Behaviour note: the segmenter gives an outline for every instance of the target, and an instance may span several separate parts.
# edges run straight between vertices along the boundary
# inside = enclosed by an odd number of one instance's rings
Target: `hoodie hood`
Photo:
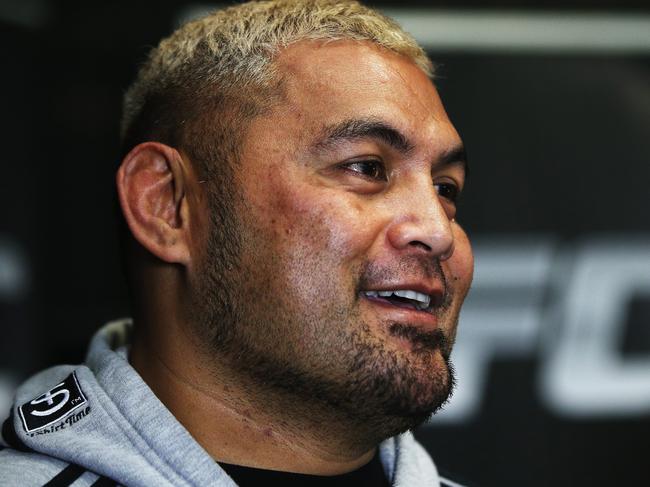
[[[127,356],[131,324],[129,319],[107,324],[94,336],[84,365],[54,367],[35,375],[18,388],[10,416],[3,426],[3,439],[11,448],[33,455],[34,460],[55,459],[108,478],[121,485],[132,486],[236,486],[230,478],[157,398],[129,363]],[[380,457],[388,479],[396,486],[439,485],[437,470],[426,452],[409,433],[385,441],[380,446]],[[0,479],[8,480],[3,477],[4,466],[0,458]]]

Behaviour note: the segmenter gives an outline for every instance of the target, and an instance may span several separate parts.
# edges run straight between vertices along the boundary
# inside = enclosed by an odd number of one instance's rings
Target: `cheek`
[[[276,278],[281,280],[277,285],[293,289],[294,307],[308,305],[313,312],[323,306],[330,306],[342,296],[352,293],[356,286],[355,269],[362,257],[367,254],[370,238],[358,210],[340,199],[340,194],[335,197],[328,195],[326,191],[315,191],[311,188],[311,192],[298,190],[278,192],[267,210],[268,251],[277,261]]]
[[[471,245],[465,232],[458,226],[455,232],[455,243],[454,252],[451,258],[447,261],[447,265],[451,278],[458,293],[463,297],[467,294],[473,278],[474,260]]]
[[[271,219],[275,227],[274,232],[285,248],[294,248],[299,254],[307,251],[320,253],[319,259],[328,259],[344,265],[350,260],[367,250],[368,242],[367,228],[363,223],[360,208],[343,200],[340,194],[331,195],[326,191],[317,191],[310,188],[303,190],[281,192],[275,200],[270,212],[276,216]]]

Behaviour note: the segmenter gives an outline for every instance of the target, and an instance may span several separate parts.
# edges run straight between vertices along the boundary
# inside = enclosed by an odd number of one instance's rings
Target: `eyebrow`
[[[469,166],[467,160],[467,155],[464,147],[461,142],[460,144],[456,146],[451,149],[444,152],[440,158],[436,161],[438,166],[458,165],[462,167],[465,173],[466,178],[469,174]]]
[[[384,121],[369,118],[350,119],[325,128],[317,143],[312,147],[316,152],[325,151],[331,149],[340,143],[368,138],[377,140],[404,154],[411,152],[415,146],[402,132]],[[468,173],[467,155],[463,144],[459,143],[443,153],[436,161],[437,166],[459,165]]]
[[[370,138],[380,141],[402,153],[408,153],[413,149],[414,145],[398,130],[383,121],[371,119],[351,119],[332,126],[326,127],[318,142],[314,146],[314,150],[319,151],[328,150],[340,143],[359,139]]]

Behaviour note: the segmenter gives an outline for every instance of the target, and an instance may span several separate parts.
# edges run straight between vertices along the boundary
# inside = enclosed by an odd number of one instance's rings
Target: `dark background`
[[[478,272],[484,256],[498,270],[513,260],[510,250],[541,244],[548,253],[542,265],[549,277],[531,284],[529,310],[539,319],[519,349],[496,320],[496,351],[484,363],[478,410],[432,424],[417,433],[442,469],[482,486],[609,485],[649,485],[647,456],[650,433],[650,402],[632,412],[613,408],[595,415],[586,403],[582,412],[572,413],[545,396],[544,380],[549,354],[544,350],[550,329],[561,337],[571,303],[563,301],[581,253],[590,242],[615,241],[617,254],[629,242],[650,242],[649,193],[650,47],[632,52],[466,50],[429,50],[440,67],[438,85],[450,115],[467,144],[472,172],[460,216],[476,244]],[[90,335],[105,321],[129,314],[117,250],[113,176],[119,163],[117,142],[122,95],[149,48],[172,30],[187,3],[173,1],[143,2],[18,1],[0,1],[0,133],[2,138],[0,192],[0,387],[5,405],[14,384],[48,364],[81,362]],[[549,9],[573,14],[628,13],[647,19],[647,2],[616,1],[548,2],[517,1],[477,2],[368,2],[381,7],[453,8],[462,11],[497,13],[507,8],[531,14]],[[650,274],[626,300],[619,326],[620,341],[610,347],[621,361],[635,361],[650,377],[650,306]],[[481,280],[485,273],[477,272],[476,288],[460,326],[480,333],[489,328],[475,317],[498,301],[501,310],[516,309],[519,290]]]

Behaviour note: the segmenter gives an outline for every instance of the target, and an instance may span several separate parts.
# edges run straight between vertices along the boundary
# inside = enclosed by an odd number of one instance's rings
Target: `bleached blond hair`
[[[247,120],[281,99],[281,74],[274,69],[273,60],[284,48],[303,40],[332,41],[341,40],[368,41],[410,59],[428,75],[433,77],[433,65],[418,43],[393,20],[355,1],[343,0],[270,0],[245,3],[220,10],[182,26],[152,50],[125,96],[121,131],[123,150],[127,151],[136,144],[148,140],[156,140],[184,148],[200,167],[216,156],[230,158],[237,149],[237,140]]]

